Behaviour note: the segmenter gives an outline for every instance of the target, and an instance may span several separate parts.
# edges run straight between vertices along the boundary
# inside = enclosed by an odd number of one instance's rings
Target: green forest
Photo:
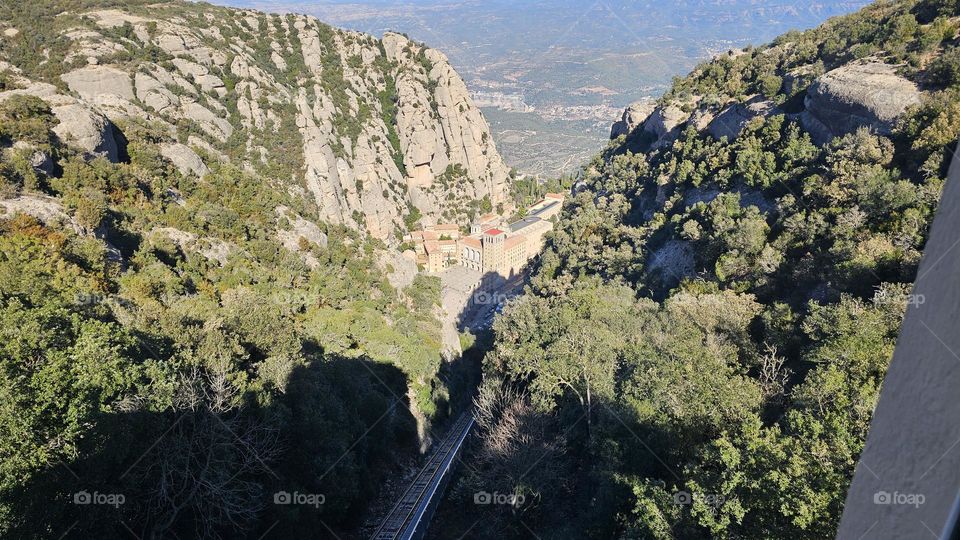
[[[188,120],[176,125],[177,135],[147,120],[116,121],[114,134],[123,144],[118,162],[85,154],[57,138],[52,108],[1,71],[0,129],[0,199],[32,205],[45,219],[18,212],[0,215],[0,538],[353,538],[386,488],[422,459],[424,441],[473,401],[476,426],[466,457],[434,519],[430,537],[582,539],[821,539],[833,537],[893,351],[960,127],[960,3],[945,0],[885,0],[820,26],[708,61],[675,82],[660,103],[697,99],[708,106],[765,96],[780,112],[755,118],[735,137],[718,138],[688,124],[670,144],[658,146],[640,130],[612,141],[576,176],[542,183],[514,177],[510,188],[517,219],[549,190],[571,193],[521,296],[506,303],[489,332],[460,335],[466,353],[459,363],[443,357],[440,278],[419,274],[406,286],[392,286],[382,254],[394,248],[354,228],[322,222],[315,202],[290,186],[303,167],[302,146],[291,152],[292,115],[257,133],[275,154],[245,167],[246,138],[226,139],[202,178],[182,173],[160,150],[197,131]],[[924,92],[887,135],[865,127],[818,146],[796,117],[815,77],[864,58],[889,64]],[[84,20],[73,12],[93,7],[148,6],[146,1],[43,0],[0,4],[0,19],[22,32],[0,40],[0,56],[34,79],[63,87],[70,42],[61,33]],[[365,103],[356,119],[347,114],[353,93],[326,33],[325,79],[313,82],[331,96],[335,133],[350,142],[373,113]],[[397,80],[386,76],[378,105],[388,134],[386,159],[404,170],[397,125]],[[286,247],[280,237],[295,232],[296,215],[314,220],[321,233]],[[279,492],[323,495],[322,505],[270,504]],[[163,50],[146,49],[111,59],[116,63],[165,62]],[[294,85],[308,72],[301,55],[273,74]],[[508,495],[508,505],[471,504],[479,491]],[[114,497],[94,510],[74,501],[80,493]],[[464,169],[451,164],[440,180],[445,185],[463,181]],[[488,197],[463,210],[471,215],[495,209]],[[224,98],[229,122],[239,123],[236,103]],[[259,59],[273,53],[265,41],[254,43]],[[411,202],[408,228],[422,216]],[[195,13],[226,9],[191,3]]]
[[[437,279],[419,276],[407,290],[393,289],[373,259],[377,245],[342,227],[328,227],[326,246],[301,240],[301,249],[319,263],[311,269],[300,255],[283,249],[273,234],[276,204],[298,205],[250,174],[229,166],[212,170],[200,183],[182,176],[159,158],[148,128],[127,127],[129,163],[84,160],[49,137],[48,112],[36,97],[11,98],[0,104],[0,139],[32,142],[57,156],[61,171],[40,179],[14,150],[0,164],[6,189],[43,193],[64,203],[81,230],[45,225],[24,214],[0,221],[0,446],[0,535],[8,537],[57,537],[70,522],[84,538],[120,535],[119,519],[157,534],[195,536],[214,531],[257,530],[279,520],[285,534],[298,535],[317,529],[319,518],[337,527],[357,519],[391,467],[417,453],[417,427],[406,402],[432,419],[444,419],[449,390],[435,378],[441,367],[439,325],[432,312],[440,297]],[[286,517],[287,508],[264,504],[270,492],[332,493],[320,512]],[[112,512],[88,512],[81,506],[49,503],[95,487],[100,493],[124,493],[131,502]],[[199,252],[183,248],[159,231],[166,227],[189,233],[209,244]],[[200,253],[228,245],[220,263]],[[188,213],[176,201],[183,199],[200,211]],[[118,243],[108,247],[86,229]]]
[[[476,537],[547,538],[774,538],[821,539],[833,537],[905,310],[911,307],[910,290],[960,129],[960,54],[956,37],[960,9],[954,1],[880,2],[809,31],[789,33],[766,46],[716,58],[676,81],[662,101],[696,95],[713,104],[763,93],[787,112],[753,120],[735,139],[715,138],[689,125],[671,145],[653,149],[641,130],[615,141],[589,164],[521,299],[509,304],[494,325],[493,347],[484,360],[484,381],[477,399],[479,432],[473,457],[438,520],[446,534],[471,528]],[[892,64],[924,90],[924,102],[910,109],[888,137],[863,129],[818,147],[789,113],[812,79],[786,92],[784,75],[806,65],[817,75],[866,56]],[[483,490],[512,496],[510,505],[465,505],[471,494]]]
[[[438,279],[419,275],[404,290],[391,286],[378,256],[387,246],[344,226],[324,224],[321,239],[301,238],[296,253],[282,247],[277,233],[294,229],[289,219],[275,212],[281,206],[298,215],[315,216],[313,204],[285,189],[283,170],[250,171],[230,164],[214,164],[202,180],[180,173],[159,151],[171,136],[150,122],[134,120],[116,125],[125,143],[120,163],[86,156],[56,138],[50,106],[40,98],[18,93],[0,102],[0,199],[24,198],[62,213],[44,222],[21,212],[0,220],[0,537],[29,538],[213,537],[273,534],[299,538],[327,527],[339,531],[356,528],[386,477],[419,455],[420,431],[447,418],[456,384],[441,356]],[[269,505],[274,492],[326,494],[322,507]],[[122,504],[96,508],[70,504],[77,493],[123,494]],[[21,43],[2,51],[16,58],[31,45]],[[39,152],[51,166],[42,171],[30,160]],[[51,38],[38,17],[36,39]],[[6,3],[0,12],[21,9]]]

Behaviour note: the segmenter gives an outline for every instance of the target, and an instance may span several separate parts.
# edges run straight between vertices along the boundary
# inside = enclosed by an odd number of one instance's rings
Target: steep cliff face
[[[640,124],[644,123],[657,106],[653,101],[639,101],[629,105],[624,111],[620,121],[615,122],[611,128],[611,133],[610,138],[613,139],[623,135],[627,135]]]
[[[57,133],[66,141],[112,160],[124,159],[122,127],[132,121],[149,121],[165,133],[164,155],[184,174],[202,175],[212,160],[231,161],[310,200],[316,207],[315,219],[349,226],[391,243],[406,226],[403,218],[419,210],[425,222],[452,221],[466,222],[484,197],[494,204],[507,204],[508,169],[494,146],[487,124],[445,56],[397,34],[387,34],[382,41],[363,34],[334,29],[309,16],[279,15],[178,2],[61,14],[57,19],[63,26],[62,67],[38,69],[2,63],[0,70],[16,87],[0,94],[29,93],[48,101],[60,122]],[[14,25],[2,39],[17,39]]]

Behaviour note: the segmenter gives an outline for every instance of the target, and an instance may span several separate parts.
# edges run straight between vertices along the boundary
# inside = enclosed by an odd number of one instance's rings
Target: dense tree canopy
[[[716,138],[687,125],[674,142],[654,148],[639,132],[615,141],[586,168],[524,296],[508,306],[495,325],[495,345],[486,362],[486,382],[479,401],[481,431],[492,439],[478,444],[479,467],[467,472],[459,490],[526,493],[529,503],[510,510],[473,505],[463,518],[453,510],[443,514],[453,534],[480,519],[481,536],[527,537],[529,529],[546,538],[832,538],[893,348],[957,136],[956,3],[899,1],[878,3],[807,32],[791,32],[767,46],[716,58],[675,83],[663,102],[696,95],[701,103],[719,103],[764,94],[789,113],[755,118],[737,137]],[[866,55],[894,64],[924,88],[923,103],[908,110],[889,137],[863,128],[818,147],[789,112],[815,76]],[[497,452],[532,472],[521,476],[486,459]],[[808,74],[790,86],[783,82],[787,72]]]
[[[442,362],[439,323],[435,314],[440,292],[437,278],[419,277],[403,291],[391,286],[376,256],[385,246],[342,227],[319,222],[315,206],[261,176],[228,164],[217,164],[202,178],[181,175],[160,153],[159,145],[170,140],[163,130],[142,121],[123,124],[126,160],[118,163],[83,155],[57,141],[50,109],[39,99],[17,95],[0,103],[0,193],[44,210],[42,221],[19,212],[0,220],[0,537],[24,537],[119,537],[128,535],[124,524],[141,537],[259,536],[279,520],[277,533],[302,537],[326,526],[338,530],[356,528],[386,476],[419,453],[418,432],[447,416],[451,389],[437,377]],[[327,241],[300,239],[292,252],[279,237],[292,229],[289,219],[276,213],[280,207],[318,223]],[[325,495],[324,504],[312,510],[272,504],[275,491]],[[77,493],[123,494],[124,503],[95,510],[69,503]],[[30,162],[38,152],[55,164],[45,171]]]

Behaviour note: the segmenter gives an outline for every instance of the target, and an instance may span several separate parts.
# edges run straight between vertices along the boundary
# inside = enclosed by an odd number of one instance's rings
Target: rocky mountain
[[[461,338],[444,306],[440,278],[424,275],[393,246],[416,222],[468,221],[471,213],[508,205],[508,172],[462,82],[442,54],[394,33],[382,39],[334,29],[311,17],[222,8],[199,3],[140,0],[0,2],[0,403],[0,533],[0,537],[122,538],[128,525],[138,537],[308,537],[324,530],[340,538],[359,538],[384,485],[408,469],[468,404],[478,375],[460,358]],[[112,515],[77,502],[79,494],[95,492],[127,497]],[[277,502],[281,493],[314,493],[311,511]]]
[[[473,104],[462,81],[443,54],[394,33],[379,40],[360,33],[334,29],[310,16],[282,15],[180,3],[142,5],[133,1],[108,9],[63,12],[56,17],[56,31],[39,59],[23,60],[34,36],[25,36],[13,18],[0,22],[0,75],[6,83],[0,101],[17,94],[37,95],[51,106],[58,122],[56,135],[83,151],[116,161],[126,159],[124,125],[147,122],[157,133],[163,154],[183,175],[203,176],[211,162],[232,162],[310,202],[314,209],[308,219],[345,225],[391,243],[406,227],[403,218],[464,223],[484,198],[494,205],[507,204],[509,170],[497,152],[483,116]]]
[[[896,122],[909,107],[921,104],[921,92],[916,83],[900,75],[896,66],[876,59],[863,59],[843,65],[813,78],[815,71],[811,65],[804,65],[790,70],[781,78],[783,87],[775,89],[784,96],[802,95],[802,101],[795,101],[785,117],[798,120],[816,143],[824,144],[836,137],[855,132],[858,128],[865,127],[885,135],[890,135]],[[709,133],[715,138],[735,139],[752,120],[786,113],[779,104],[761,94],[753,94],[720,100],[707,100],[700,94],[665,99],[655,106],[645,101],[626,107],[621,120],[612,125],[611,139],[629,135],[634,141],[645,140],[645,147],[656,148],[668,145],[678,138],[683,128],[689,125]]]
[[[610,139],[615,139],[620,136],[627,135],[631,133],[635,128],[647,120],[656,107],[655,103],[649,100],[636,102],[631,104],[624,110],[620,120],[614,123],[611,129]]]

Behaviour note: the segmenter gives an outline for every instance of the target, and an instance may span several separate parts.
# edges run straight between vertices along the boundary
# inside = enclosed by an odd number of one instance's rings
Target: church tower
[[[484,232],[482,237],[483,245],[483,272],[498,272],[504,265],[504,260],[505,256],[504,249],[504,244],[506,237],[506,233],[499,229],[494,228]]]

